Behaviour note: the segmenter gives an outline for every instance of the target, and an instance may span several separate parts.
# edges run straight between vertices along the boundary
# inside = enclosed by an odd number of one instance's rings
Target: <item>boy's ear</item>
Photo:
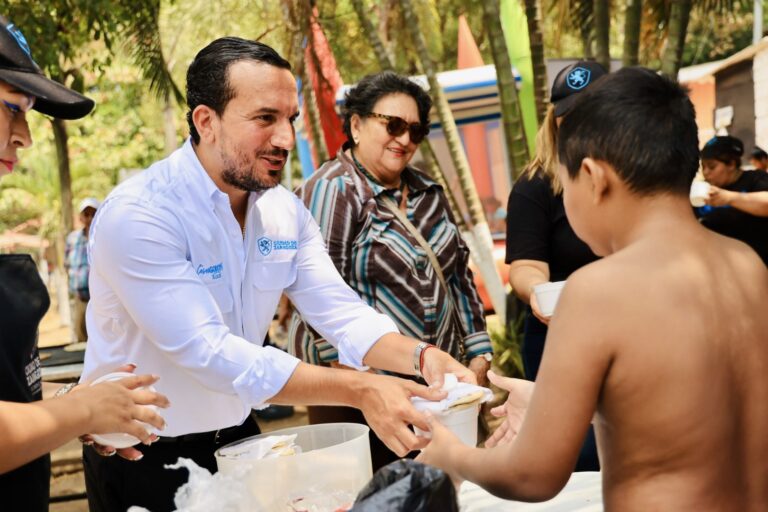
[[[608,193],[610,186],[609,170],[604,162],[590,158],[583,158],[581,166],[580,173],[587,179],[591,186],[593,201],[594,204],[598,204],[605,199]]]

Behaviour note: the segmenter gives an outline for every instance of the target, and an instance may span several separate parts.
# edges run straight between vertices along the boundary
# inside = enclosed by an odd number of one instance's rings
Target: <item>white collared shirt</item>
[[[365,304],[343,281],[328,255],[315,220],[296,196],[280,186],[249,195],[245,240],[227,197],[212,181],[200,163],[188,140],[179,150],[113,190],[101,206],[92,224],[89,241],[91,298],[86,317],[89,337],[82,380],[95,378],[129,362],[137,365],[136,373],[152,373],[161,376],[155,387],[169,398],[171,406],[162,413],[168,425],[162,435],[173,436],[228,427],[243,422],[251,408],[259,407],[282,389],[299,361],[278,349],[262,346],[281,295],[284,291],[304,317],[323,337],[338,346],[341,363],[363,369],[363,356],[383,334],[398,331],[394,323]]]

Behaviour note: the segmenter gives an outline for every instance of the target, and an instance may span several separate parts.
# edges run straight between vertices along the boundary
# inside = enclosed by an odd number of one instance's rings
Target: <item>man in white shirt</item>
[[[395,377],[309,366],[274,348],[261,346],[282,293],[286,293],[302,314],[323,337],[336,344],[343,364],[364,370],[368,365],[404,374],[421,374],[433,384],[446,372],[457,373],[463,380],[474,381],[473,374],[445,353],[398,334],[394,322],[369,307],[344,283],[326,252],[317,224],[298,198],[277,184],[295,137],[293,123],[298,115],[297,88],[288,63],[267,45],[237,38],[222,38],[202,49],[190,66],[187,77],[188,120],[192,137],[176,152],[115,189],[103,203],[92,225],[89,247],[91,261],[90,302],[86,320],[91,336],[85,359],[84,380],[94,378],[125,362],[135,363],[140,371],[162,376],[155,388],[167,395],[172,405],[163,412],[167,425],[158,443],[119,451],[136,462],[98,456],[110,447],[84,447],[84,459],[90,510],[115,511],[139,504],[155,512],[171,509],[174,491],[188,476],[183,472],[163,470],[162,466],[184,455],[215,471],[214,450],[223,444],[259,432],[249,412],[268,403],[348,405],[361,409],[374,430],[393,450],[402,455],[420,445],[407,424],[427,425],[410,404],[411,395],[441,398],[441,392]]]

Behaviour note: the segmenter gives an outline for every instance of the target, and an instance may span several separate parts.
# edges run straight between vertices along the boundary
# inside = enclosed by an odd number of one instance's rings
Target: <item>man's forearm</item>
[[[364,357],[364,364],[371,367],[384,370],[398,373],[404,375],[415,375],[413,359],[414,352],[418,343],[415,339],[404,336],[398,333],[388,333],[381,337],[371,348]]]
[[[304,363],[299,363],[289,379],[280,391],[268,401],[274,404],[299,405],[337,405],[355,407],[359,408],[361,396],[366,388],[362,373],[352,370],[341,370],[325,368]]]

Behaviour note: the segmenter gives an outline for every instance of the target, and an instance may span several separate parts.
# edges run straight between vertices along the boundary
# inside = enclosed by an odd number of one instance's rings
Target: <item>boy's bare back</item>
[[[744,245],[683,222],[674,224],[663,234],[639,242],[588,268],[579,283],[601,287],[606,318],[605,331],[615,334],[602,345],[613,354],[601,389],[595,421],[602,463],[606,509],[623,510],[765,510],[768,505],[768,434],[768,272],[758,257]]]

